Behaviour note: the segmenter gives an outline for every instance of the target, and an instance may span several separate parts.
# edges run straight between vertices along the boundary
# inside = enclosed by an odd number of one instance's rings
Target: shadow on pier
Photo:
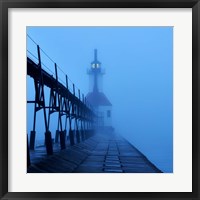
[[[126,140],[122,136],[118,135],[113,132],[108,133],[103,133],[103,134],[99,132],[84,141],[83,141],[72,146],[68,145],[65,150],[60,150],[59,144],[55,144],[55,151],[54,155],[46,155],[44,146],[36,149],[30,153],[32,164],[28,168],[27,172],[30,173],[161,173],[161,171],[148,160],[145,156]]]

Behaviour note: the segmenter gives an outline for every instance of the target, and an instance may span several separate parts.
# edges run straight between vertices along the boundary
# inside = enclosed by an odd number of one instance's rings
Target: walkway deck
[[[32,165],[28,169],[28,173],[161,173],[161,171],[155,166],[140,152],[132,145],[126,140],[120,136],[115,134],[103,134],[105,135],[96,134],[96,135],[80,143],[73,146],[68,146],[66,150],[58,150],[51,156],[45,156],[45,148],[37,149],[33,152],[31,152],[31,159]]]

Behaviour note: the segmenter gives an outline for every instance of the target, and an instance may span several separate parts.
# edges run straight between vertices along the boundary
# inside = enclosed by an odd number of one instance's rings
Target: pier
[[[89,94],[87,99],[79,90],[75,91],[75,83],[71,90],[68,83],[69,77],[65,74],[65,82],[60,81],[58,74],[58,65],[54,63],[55,71],[53,74],[46,71],[41,58],[41,48],[37,44],[37,57],[28,50],[27,63],[27,76],[31,77],[34,82],[35,94],[35,99],[28,100],[27,104],[34,104],[33,129],[27,136],[27,172],[30,173],[161,173],[161,171],[154,165],[137,149],[124,138],[120,135],[116,133],[110,123],[112,105],[103,93],[99,89],[98,76],[105,74],[101,70],[101,64],[97,59],[97,50],[95,50],[95,59],[92,63],[92,67],[88,74],[94,76],[93,89]],[[35,145],[36,135],[36,118],[39,111],[43,111],[43,120],[45,125],[44,140],[43,144],[39,146]],[[105,114],[101,119],[108,119],[108,121],[100,121],[97,113],[94,109],[98,101],[98,106],[106,107]],[[58,116],[56,124],[57,128],[56,133],[52,133],[50,129],[51,122],[55,124],[51,117],[55,112]],[[49,90],[49,95],[44,91],[47,87]],[[49,99],[48,106],[45,99]],[[93,105],[91,100],[95,101]],[[45,53],[46,56],[50,59]]]
[[[59,150],[51,156],[46,155],[44,147],[39,148],[30,154],[33,158],[32,165],[28,169],[29,173],[88,173],[161,173],[161,171],[155,166],[139,151],[125,139],[121,136],[113,133],[102,134],[98,133],[86,140],[73,146],[69,146],[66,149],[61,151]]]

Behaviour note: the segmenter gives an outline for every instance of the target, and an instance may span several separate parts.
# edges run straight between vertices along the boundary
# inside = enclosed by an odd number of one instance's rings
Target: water
[[[145,142],[146,141],[138,141],[133,137],[129,136],[125,136],[126,139],[134,146],[140,151],[158,168],[163,172],[166,173],[172,173],[173,171],[173,152],[172,148],[170,144],[164,141],[158,141],[154,140],[154,141],[149,140]]]

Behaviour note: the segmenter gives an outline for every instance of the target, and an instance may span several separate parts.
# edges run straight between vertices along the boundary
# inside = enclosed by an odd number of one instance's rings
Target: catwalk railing
[[[65,150],[66,146],[66,138],[69,139],[70,145],[74,145],[75,141],[79,143],[87,138],[93,134],[94,130],[95,115],[91,107],[83,94],[81,95],[80,89],[75,88],[77,87],[73,83],[71,88],[69,85],[69,79],[67,75],[65,75],[65,82],[59,78],[58,73],[58,69],[63,70],[54,62],[54,71],[48,68],[48,66],[43,63],[41,57],[41,50],[53,63],[53,60],[35,43],[37,50],[37,56],[27,49],[27,75],[31,77],[34,82],[35,96],[33,100],[28,99],[27,104],[34,104],[33,121],[33,127],[30,133],[30,139],[28,142],[28,165],[30,164],[30,160],[29,149],[34,151],[35,147],[36,127],[37,126],[36,121],[37,114],[39,111],[43,111],[43,117],[45,128],[45,132],[44,134],[46,151],[48,155],[53,155],[53,145],[52,134],[50,128],[50,124],[55,122],[51,122],[51,116],[53,113],[57,113],[57,128],[54,142],[56,143],[60,142],[60,148]],[[45,87],[49,88],[49,94],[46,94]],[[50,99],[48,105],[45,100],[46,98]],[[33,42],[33,40],[28,36]],[[63,75],[65,73],[62,71]]]

